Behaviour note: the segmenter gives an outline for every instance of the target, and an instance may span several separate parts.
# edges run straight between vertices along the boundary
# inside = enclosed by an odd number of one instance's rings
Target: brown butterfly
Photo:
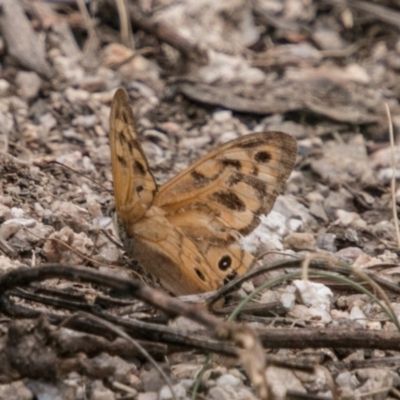
[[[128,103],[128,95],[122,88],[115,93],[112,103],[110,118],[110,142],[116,209],[120,234],[128,254],[134,258],[159,281],[164,288],[177,296],[215,290],[234,277],[247,271],[254,262],[253,256],[239,247],[240,237],[248,234],[260,224],[259,215],[269,213],[294,166],[297,152],[296,140],[290,135],[279,132],[253,133],[228,142],[205,156],[162,186],[157,186],[138,138],[133,112]]]

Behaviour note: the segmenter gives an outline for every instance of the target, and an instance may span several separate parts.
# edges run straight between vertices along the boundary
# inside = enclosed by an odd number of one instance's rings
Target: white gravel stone
[[[21,229],[21,227],[31,228],[35,226],[36,222],[34,219],[16,218],[12,218],[14,219],[9,219],[2,224],[1,223],[0,230],[0,238],[6,240],[8,239]]]
[[[68,101],[72,104],[82,105],[86,105],[88,102],[90,98],[90,93],[84,90],[79,89],[75,89],[70,87],[65,90],[65,96]]]
[[[187,398],[186,394],[186,390],[183,385],[179,383],[173,386],[173,388],[176,399],[186,400]],[[171,400],[174,398],[171,392],[169,387],[167,385],[163,386],[159,392],[159,400]]]
[[[217,379],[217,386],[222,387],[230,386],[233,387],[237,387],[241,385],[242,383],[240,379],[230,374],[227,374],[223,375]]]
[[[105,387],[102,381],[98,380],[93,382],[89,385],[89,387],[90,393],[88,398],[91,400],[114,400],[115,396],[113,392],[109,389]]]
[[[6,96],[10,87],[10,85],[8,81],[4,79],[0,79],[0,97]]]
[[[159,397],[157,392],[146,392],[144,393],[139,393],[137,397],[137,400],[159,400]]]
[[[296,296],[292,293],[283,293],[280,298],[280,301],[283,307],[287,310],[288,310],[292,309],[295,304]]]
[[[331,290],[326,286],[322,284],[306,280],[296,280],[292,282],[297,287],[297,294],[303,304],[314,307],[319,308],[325,311],[329,311],[331,307],[333,300],[333,294]]]
[[[260,215],[261,224],[249,235],[241,239],[240,243],[247,252],[254,253],[259,249],[261,245],[266,246],[271,249],[283,250],[282,237],[287,233],[286,222],[286,217],[279,213],[280,212],[271,211],[268,216]]]
[[[353,306],[350,312],[350,319],[354,320],[360,325],[365,328],[367,320],[367,319],[364,313],[358,306]]]
[[[24,99],[28,101],[37,97],[39,91],[42,83],[41,78],[34,72],[28,72],[22,71],[17,74],[16,78],[16,82],[18,89],[18,94]]]
[[[31,400],[34,398],[33,394],[25,385],[24,381],[19,381],[13,382],[9,384],[4,384],[0,385],[0,399],[7,399],[12,400],[10,399],[21,400]]]
[[[11,210],[11,216],[16,219],[18,218],[22,218],[24,215],[24,210],[20,208],[14,207],[12,207]]]
[[[209,392],[209,396],[211,400],[232,400],[231,396],[223,389],[219,387],[213,387],[215,388],[211,388]]]
[[[10,208],[0,203],[0,221],[3,221],[9,219],[11,216],[11,212]]]
[[[232,118],[232,111],[228,110],[221,110],[213,113],[213,120],[218,123],[224,123],[231,120]]]

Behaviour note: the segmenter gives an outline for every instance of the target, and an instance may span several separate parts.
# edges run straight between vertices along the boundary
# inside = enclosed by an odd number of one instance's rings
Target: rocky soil
[[[0,282],[1,336],[0,399],[213,399],[258,399],[267,389],[270,399],[400,399],[400,349],[399,246],[393,214],[400,207],[400,193],[392,183],[393,176],[400,179],[400,102],[400,1],[291,0],[174,0],[134,1],[100,0],[26,1],[2,0],[0,18]],[[225,142],[251,132],[275,130],[289,133],[297,139],[299,148],[296,166],[274,208],[257,230],[242,243],[258,257],[262,273],[245,279],[209,313],[189,301],[186,308],[151,291],[152,301],[122,289],[122,280],[138,279],[162,291],[154,280],[125,256],[115,235],[111,214],[113,199],[108,132],[111,98],[119,86],[128,91],[143,147],[157,181],[162,184],[206,153]],[[249,293],[253,299],[232,317],[245,325],[229,325],[231,342],[224,341],[217,327]],[[239,333],[263,346],[264,352],[241,341]],[[85,278],[71,268],[80,266],[91,268]],[[111,274],[116,280],[95,277],[96,273]],[[390,146],[389,127],[393,125],[394,147]]]

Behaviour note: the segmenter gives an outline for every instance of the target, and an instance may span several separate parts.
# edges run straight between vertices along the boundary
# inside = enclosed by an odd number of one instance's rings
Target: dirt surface
[[[254,328],[269,360],[261,375],[271,399],[299,398],[400,399],[399,296],[399,249],[393,217],[392,196],[399,211],[400,192],[391,188],[392,168],[386,107],[390,110],[395,139],[394,166],[399,165],[400,93],[400,1],[355,1],[241,0],[126,1],[127,9],[115,0],[102,0],[86,6],[83,1],[28,1],[2,0],[0,18],[0,181],[0,273],[52,263],[87,267],[123,278],[139,278],[157,289],[158,283],[126,257],[118,244],[111,219],[113,199],[108,130],[111,99],[116,89],[123,86],[129,94],[143,147],[157,181],[162,184],[215,147],[250,132],[283,131],[296,137],[299,148],[296,166],[273,210],[243,245],[259,257],[266,273],[249,279],[229,297],[218,316],[225,318],[242,297],[268,281],[276,283],[261,290],[237,319]],[[115,288],[104,289],[98,280],[80,283],[63,275],[24,288],[29,279],[9,286],[1,301],[2,318],[0,399],[164,399],[173,398],[164,379],[136,347],[108,328],[97,325],[54,328],[75,311],[99,312],[92,305],[164,328],[164,334],[140,326],[130,332],[158,362],[172,382],[176,398],[189,399],[208,352],[215,353],[201,379],[196,399],[254,399],[261,395],[247,359],[215,340],[205,328],[182,318],[172,319]],[[297,274],[301,266],[296,257],[311,261],[310,282]],[[277,261],[287,263],[268,271]]]

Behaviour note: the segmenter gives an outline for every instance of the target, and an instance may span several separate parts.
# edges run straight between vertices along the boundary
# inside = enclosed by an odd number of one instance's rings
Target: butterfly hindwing
[[[163,287],[176,295],[190,294],[216,290],[221,286],[221,281],[217,274],[211,268],[198,246],[178,227],[173,226],[163,215],[151,215],[143,218],[134,225],[131,238],[125,241],[125,247],[130,255],[138,261],[142,267],[158,279]]]

